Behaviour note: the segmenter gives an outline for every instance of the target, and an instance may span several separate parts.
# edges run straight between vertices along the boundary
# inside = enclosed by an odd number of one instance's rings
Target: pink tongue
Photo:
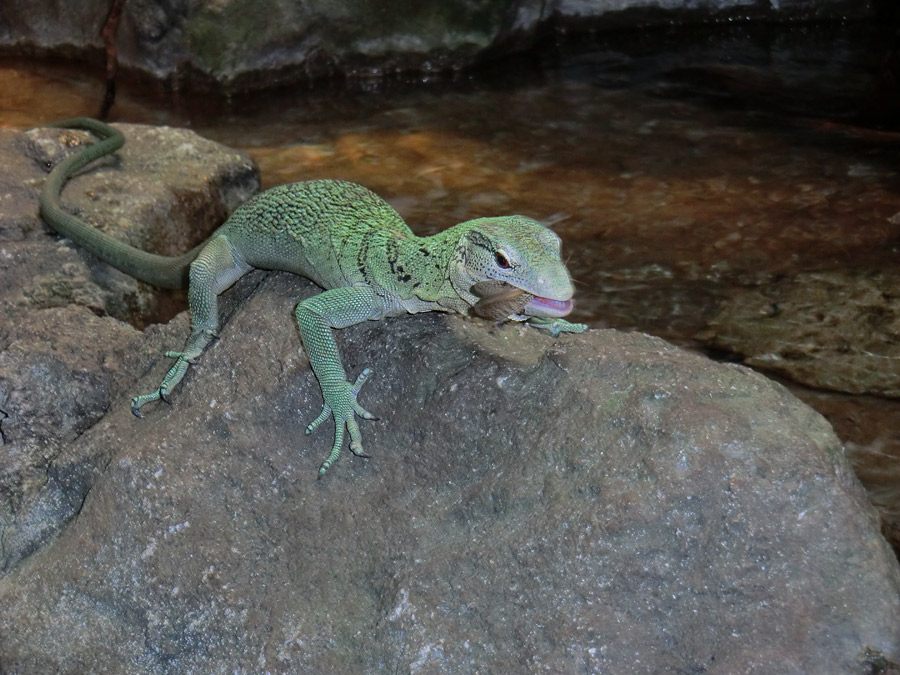
[[[541,307],[559,316],[564,316],[568,314],[572,311],[574,304],[573,300],[560,301],[542,297],[536,296],[529,302],[529,305]]]

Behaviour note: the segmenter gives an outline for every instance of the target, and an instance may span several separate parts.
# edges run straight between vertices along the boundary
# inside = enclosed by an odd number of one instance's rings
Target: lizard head
[[[508,296],[517,289],[525,295],[519,303],[511,302],[509,319],[522,320],[532,317],[556,318],[568,315],[573,309],[573,288],[570,276],[561,258],[561,240],[555,233],[535,220],[521,216],[506,216],[473,220],[463,224],[464,234],[458,245],[458,261],[453,284],[464,300],[474,306],[485,301],[485,294],[503,293]]]

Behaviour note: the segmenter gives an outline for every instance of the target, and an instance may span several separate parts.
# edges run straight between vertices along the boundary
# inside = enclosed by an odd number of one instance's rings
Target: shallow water
[[[894,269],[900,252],[900,50],[891,27],[826,24],[810,26],[719,26],[583,36],[560,46],[549,41],[535,54],[493,65],[477,76],[457,73],[428,82],[378,79],[299,87],[241,100],[196,100],[185,94],[152,92],[122,83],[112,120],[190,126],[205,136],[247,151],[259,163],[265,186],[312,178],[338,177],[363,183],[388,199],[421,235],[479,216],[521,212],[551,224],[561,235],[578,290],[575,319],[600,326],[647,331],[693,349],[710,350],[698,334],[741,289],[768,286],[810,271]],[[795,392],[830,418],[877,502],[900,531],[900,405],[896,400],[863,396],[849,397],[795,387]],[[24,126],[97,111],[102,94],[101,69],[0,63],[0,125]]]

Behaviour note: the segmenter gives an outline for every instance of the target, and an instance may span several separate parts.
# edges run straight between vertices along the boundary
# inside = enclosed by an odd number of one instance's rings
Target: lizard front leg
[[[218,295],[232,285],[252,268],[241,258],[224,234],[213,237],[201,251],[191,265],[188,296],[192,327],[192,332],[182,351],[167,351],[166,356],[176,360],[156,390],[147,394],[136,396],[132,399],[132,413],[141,418],[140,408],[147,403],[157,400],[167,400],[167,395],[183,378],[190,366],[199,358],[206,347],[216,336],[218,328]]]
[[[550,318],[532,317],[527,320],[528,324],[536,329],[548,332],[552,337],[556,338],[562,333],[581,333],[589,329],[586,324],[578,323],[573,323],[560,318]]]
[[[305,433],[309,434],[331,416],[335,426],[334,442],[330,454],[320,466],[319,473],[320,478],[338,457],[343,446],[345,427],[350,437],[350,450],[357,456],[368,457],[363,450],[361,435],[355,415],[370,420],[377,418],[361,407],[357,400],[358,393],[372,371],[366,367],[353,384],[348,381],[331,330],[347,327],[369,319],[382,318],[385,314],[383,302],[369,287],[341,287],[325,291],[299,303],[295,312],[303,344],[320,385],[324,401],[323,410],[307,428]]]

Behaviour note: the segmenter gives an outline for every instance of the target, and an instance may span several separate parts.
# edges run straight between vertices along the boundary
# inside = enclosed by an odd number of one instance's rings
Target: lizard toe
[[[354,412],[362,418],[366,420],[373,421],[379,420],[379,418],[375,415],[366,410],[359,404],[355,401],[351,401],[351,406]]]
[[[152,401],[160,400],[160,393],[158,390],[149,394],[134,396],[131,401],[131,410],[134,415],[139,418],[143,418],[143,415],[140,410],[144,405]]]
[[[356,456],[362,458],[371,458],[371,455],[365,452],[361,444],[354,441],[350,443],[349,447],[352,453]]]
[[[365,383],[368,379],[372,372],[371,368],[366,367],[359,375],[351,388],[351,395],[355,398],[358,394],[361,388]]]
[[[308,435],[314,431],[326,420],[332,415],[332,410],[329,405],[325,404],[322,410],[315,420],[314,420],[306,427],[305,434]]]
[[[347,427],[351,440],[349,447],[352,453],[357,456],[367,458],[371,456],[364,452],[362,442],[361,433],[358,422],[352,417],[347,420]]]

